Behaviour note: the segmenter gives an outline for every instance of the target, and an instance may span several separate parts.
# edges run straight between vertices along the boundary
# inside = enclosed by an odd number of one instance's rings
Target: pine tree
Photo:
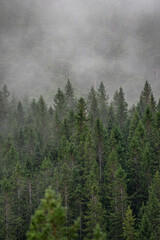
[[[118,102],[117,110],[116,112],[118,124],[119,125],[121,129],[123,129],[126,121],[127,119],[127,107],[128,105],[126,101],[125,101],[123,89],[121,87],[119,91]]]
[[[19,101],[17,108],[17,120],[20,126],[22,126],[24,124],[25,116],[25,115],[21,101]]]
[[[17,162],[12,175],[11,178],[12,187],[11,188],[11,199],[12,207],[11,205],[12,211],[12,224],[11,222],[12,227],[11,231],[11,235],[15,237],[12,238],[14,239],[20,240],[25,237],[25,232],[26,230],[24,221],[23,217],[24,213],[24,209],[23,204],[24,204],[22,200],[24,195],[24,172],[22,168],[22,166],[18,160]]]
[[[2,133],[3,137],[6,137],[7,133],[8,125],[8,119],[7,119],[9,108],[9,101],[8,99],[10,94],[8,90],[7,85],[5,84],[2,89],[2,91],[0,91],[0,132]]]
[[[138,110],[140,115],[143,116],[144,113],[148,105],[149,107],[151,102],[152,90],[150,84],[149,85],[148,81],[146,81],[143,89],[141,93],[140,98],[138,105]]]
[[[135,223],[135,219],[133,215],[132,216],[132,211],[129,205],[128,208],[127,207],[125,218],[123,222],[123,235],[126,240],[132,240],[136,239],[136,232],[134,227]]]
[[[4,170],[3,177],[0,183],[1,191],[1,199],[0,197],[1,206],[0,210],[1,216],[1,226],[0,235],[1,239],[10,240],[11,236],[11,226],[12,218],[11,201],[11,183],[8,172]]]
[[[155,177],[154,175],[153,181],[149,190],[149,198],[147,203],[145,207],[144,207],[142,219],[140,223],[139,230],[139,235],[140,239],[148,239],[152,240],[153,239],[157,240],[160,239],[160,177],[159,172],[156,172]]]
[[[114,126],[116,122],[114,109],[113,104],[111,101],[109,108],[108,109],[107,127],[108,131],[111,132],[111,131]]]
[[[139,114],[137,110],[136,109],[132,117],[129,130],[129,140],[131,141],[132,138],[138,125],[140,118]]]
[[[102,227],[104,223],[104,214],[100,200],[99,193],[100,186],[99,186],[98,167],[96,161],[94,160],[92,164],[89,176],[86,183],[86,187],[88,194],[89,200],[87,204],[87,212],[85,217],[86,221],[86,230],[85,228],[86,233],[86,237],[90,239],[92,236],[93,238],[93,230],[96,226],[98,224]]]
[[[139,123],[136,129],[132,139],[129,146],[129,152],[128,161],[126,164],[126,169],[128,180],[128,193],[132,198],[132,207],[134,211],[134,214],[137,215],[141,206],[144,200],[145,202],[147,197],[143,196],[142,191],[141,179],[142,175],[141,175],[143,170],[142,165],[142,154],[145,147],[145,130],[143,125],[141,121],[139,121]]]
[[[27,239],[30,240],[34,239],[41,240],[62,239],[77,239],[77,235],[76,233],[78,229],[78,222],[75,222],[74,225],[69,227],[66,232],[65,223],[65,209],[62,207],[60,198],[56,198],[54,191],[52,191],[49,187],[46,191],[44,199],[41,200],[41,203],[33,216],[31,220],[30,227],[30,228],[27,234]]]
[[[48,115],[47,106],[45,102],[43,97],[41,95],[37,103],[37,118],[38,124],[37,128],[38,126],[38,131],[41,135],[44,141],[48,140],[47,139],[47,129]]]
[[[108,197],[110,201],[109,217],[110,227],[110,232],[109,234],[112,239],[123,239],[123,222],[125,215],[127,203],[127,197],[128,199],[127,192],[126,179],[126,175],[124,171],[120,166],[115,172],[112,180],[108,186],[109,190],[108,191]]]
[[[157,111],[160,112],[160,98],[157,105]]]
[[[154,97],[153,93],[151,93],[150,106],[152,113],[153,115],[155,113],[156,109],[156,101]]]
[[[66,103],[65,96],[63,92],[59,87],[58,90],[55,96],[54,97],[54,105],[56,113],[60,119],[63,119],[66,113]]]
[[[104,177],[103,175],[105,163],[106,157],[106,153],[105,155],[106,150],[107,134],[103,126],[99,120],[100,119],[97,119],[95,129],[94,140],[95,138],[95,143],[97,159],[99,164],[99,173],[100,181],[101,183]]]
[[[95,121],[99,116],[99,113],[98,104],[96,91],[94,90],[93,85],[88,95],[88,107],[89,117],[91,125],[91,127],[94,125]]]
[[[74,95],[74,90],[71,83],[69,79],[68,79],[66,84],[65,87],[65,93],[64,91],[66,102],[67,110],[68,112],[74,109],[75,104]]]
[[[102,232],[100,226],[97,224],[94,230],[93,239],[94,240],[107,240],[108,239],[106,234]]]
[[[110,96],[106,95],[106,91],[105,87],[103,83],[103,81],[101,81],[99,85],[98,91],[97,96],[98,94],[98,104],[100,116],[100,119],[105,126],[106,126],[107,120],[107,110],[109,97]]]
[[[41,164],[39,172],[39,175],[36,177],[38,178],[36,189],[36,193],[38,197],[38,200],[43,197],[43,196],[45,189],[47,189],[50,185],[52,181],[53,175],[53,165],[50,159],[50,157],[45,157]],[[38,202],[39,204],[39,201]]]
[[[86,100],[85,102],[84,98],[80,98],[78,101],[76,108],[76,114],[75,116],[76,122],[77,138],[79,135],[80,139],[81,137],[84,138],[86,133],[87,127],[86,123],[87,123],[88,120],[87,115],[87,109]]]

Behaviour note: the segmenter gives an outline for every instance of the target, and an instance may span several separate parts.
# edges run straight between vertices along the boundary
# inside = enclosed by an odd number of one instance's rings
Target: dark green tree
[[[143,210],[143,213],[141,221],[139,227],[139,238],[143,240],[148,239],[152,240],[153,239],[158,240],[160,237],[160,177],[159,172],[156,172],[155,177],[154,175],[153,181],[150,188],[149,193],[149,198],[147,203]]]
[[[97,98],[97,94],[93,87],[93,85],[88,95],[88,107],[89,117],[91,125],[91,126],[94,125],[95,121],[99,116],[98,102]]]
[[[67,111],[69,111],[73,110],[75,106],[74,91],[74,90],[71,83],[69,79],[68,79],[66,84],[65,86],[65,90],[64,92],[66,101]]]
[[[100,226],[97,224],[94,230],[93,239],[94,240],[107,240],[108,239],[106,234],[102,232]]]
[[[63,119],[66,113],[66,104],[65,95],[61,89],[59,87],[58,90],[55,96],[54,97],[54,105],[56,113],[60,119]]]
[[[100,119],[105,126],[106,126],[107,122],[107,116],[108,118],[107,111],[109,97],[106,93],[106,91],[105,87],[103,83],[103,81],[101,81],[99,85],[97,94],[98,98],[98,105],[99,109]]]

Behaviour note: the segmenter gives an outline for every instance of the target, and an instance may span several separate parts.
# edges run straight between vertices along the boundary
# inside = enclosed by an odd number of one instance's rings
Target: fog
[[[36,96],[42,93],[51,95],[56,92],[58,86],[63,87],[67,79],[70,78],[78,94],[85,94],[93,84],[96,88],[100,81],[104,81],[108,94],[112,97],[115,90],[122,86],[126,94],[126,99],[130,102],[136,101],[146,80],[150,82],[155,95],[158,96],[160,89],[160,9],[158,0],[61,0],[0,0],[0,81],[8,84],[8,87],[20,97],[27,93],[30,96]]]

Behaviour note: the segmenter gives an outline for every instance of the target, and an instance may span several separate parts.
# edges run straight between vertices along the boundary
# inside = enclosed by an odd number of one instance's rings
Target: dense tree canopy
[[[160,100],[157,104],[151,88],[148,82],[146,82],[137,105],[129,108],[122,87],[116,92],[111,102],[102,81],[97,90],[92,87],[87,96],[76,99],[72,82],[68,79],[64,89],[59,89],[53,97],[52,105],[50,107],[42,95],[39,99],[25,100],[18,100],[11,97],[6,85],[0,90],[0,213],[0,239],[12,240],[37,239],[91,239],[132,240],[137,239],[141,240],[145,239],[160,240],[160,179],[159,175],[160,167]],[[73,222],[79,218],[79,222]],[[51,186],[46,192],[44,190]]]

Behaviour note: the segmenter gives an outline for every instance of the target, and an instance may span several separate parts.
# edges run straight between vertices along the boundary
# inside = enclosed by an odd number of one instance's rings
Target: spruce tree
[[[127,207],[125,218],[123,222],[123,235],[126,240],[132,240],[136,239],[136,234],[135,225],[134,227],[135,223],[135,219],[133,215],[132,216],[132,211],[129,205],[128,208]]]
[[[109,97],[106,93],[106,91],[105,87],[103,83],[103,81],[101,81],[99,85],[97,96],[98,96],[98,105],[99,109],[100,119],[105,126],[106,126],[107,122],[107,110]]]
[[[60,119],[63,119],[66,113],[66,101],[65,96],[63,92],[59,87],[58,90],[55,96],[54,97],[54,105],[56,113]]]
[[[65,91],[64,91],[66,103],[67,111],[70,111],[74,109],[75,103],[74,94],[74,90],[71,83],[69,79],[68,79],[66,84],[65,87]]]
[[[148,105],[149,107],[151,103],[152,90],[150,84],[149,85],[148,81],[146,81],[143,89],[141,93],[140,98],[138,105],[138,110],[140,115],[143,116],[144,113]],[[152,104],[153,106],[153,102],[152,100]],[[153,101],[153,98],[152,99]]]
[[[128,105],[126,101],[125,101],[123,89],[121,88],[120,87],[118,99],[118,104],[116,113],[117,119],[118,122],[117,122],[121,129],[124,129],[125,123],[127,119],[127,107]]]
[[[88,95],[88,108],[89,116],[91,127],[94,125],[95,121],[99,116],[98,102],[97,98],[97,94],[93,87],[93,85]]]
[[[107,240],[108,239],[106,234],[103,232],[102,231],[99,225],[97,224],[94,230],[93,239],[94,240]]]
[[[123,225],[122,225],[125,215],[127,203],[127,194],[126,179],[126,175],[123,169],[122,169],[120,165],[115,171],[115,172],[109,184],[108,182],[108,196],[110,207],[108,211],[109,213],[109,223],[110,229],[109,236],[113,238],[111,239],[123,239]]]
[[[155,177],[154,175],[153,181],[149,190],[149,198],[147,203],[145,207],[144,206],[143,215],[140,223],[139,230],[139,235],[140,239],[148,239],[152,240],[153,239],[157,240],[160,239],[160,177],[159,172],[156,172]]]
[[[142,122],[140,120],[139,123],[136,129],[132,139],[129,145],[128,161],[127,161],[126,165],[126,169],[128,180],[128,193],[131,198],[132,198],[132,205],[131,205],[134,211],[134,215],[138,216],[137,215],[141,206],[142,206],[143,201],[146,201],[146,197],[142,194],[142,187],[141,180],[143,168],[142,167],[142,154],[145,147],[145,130]]]
[[[88,199],[87,207],[87,211],[85,216],[86,222],[86,230],[85,228],[86,236],[88,239],[93,238],[93,230],[96,226],[98,224],[102,227],[104,227],[104,213],[101,202],[100,203],[99,189],[100,191],[98,172],[98,167],[96,161],[94,160],[91,167],[90,173],[87,180],[86,184],[86,188],[88,195],[89,201]]]
[[[19,101],[17,108],[17,120],[20,126],[23,126],[25,118],[25,115],[21,101]]]
[[[99,174],[100,182],[102,182],[104,178],[103,171],[104,173],[104,169],[106,158],[106,154],[107,138],[107,134],[102,124],[99,119],[97,119],[95,128],[95,132],[94,136],[95,142],[96,153],[99,166]]]

